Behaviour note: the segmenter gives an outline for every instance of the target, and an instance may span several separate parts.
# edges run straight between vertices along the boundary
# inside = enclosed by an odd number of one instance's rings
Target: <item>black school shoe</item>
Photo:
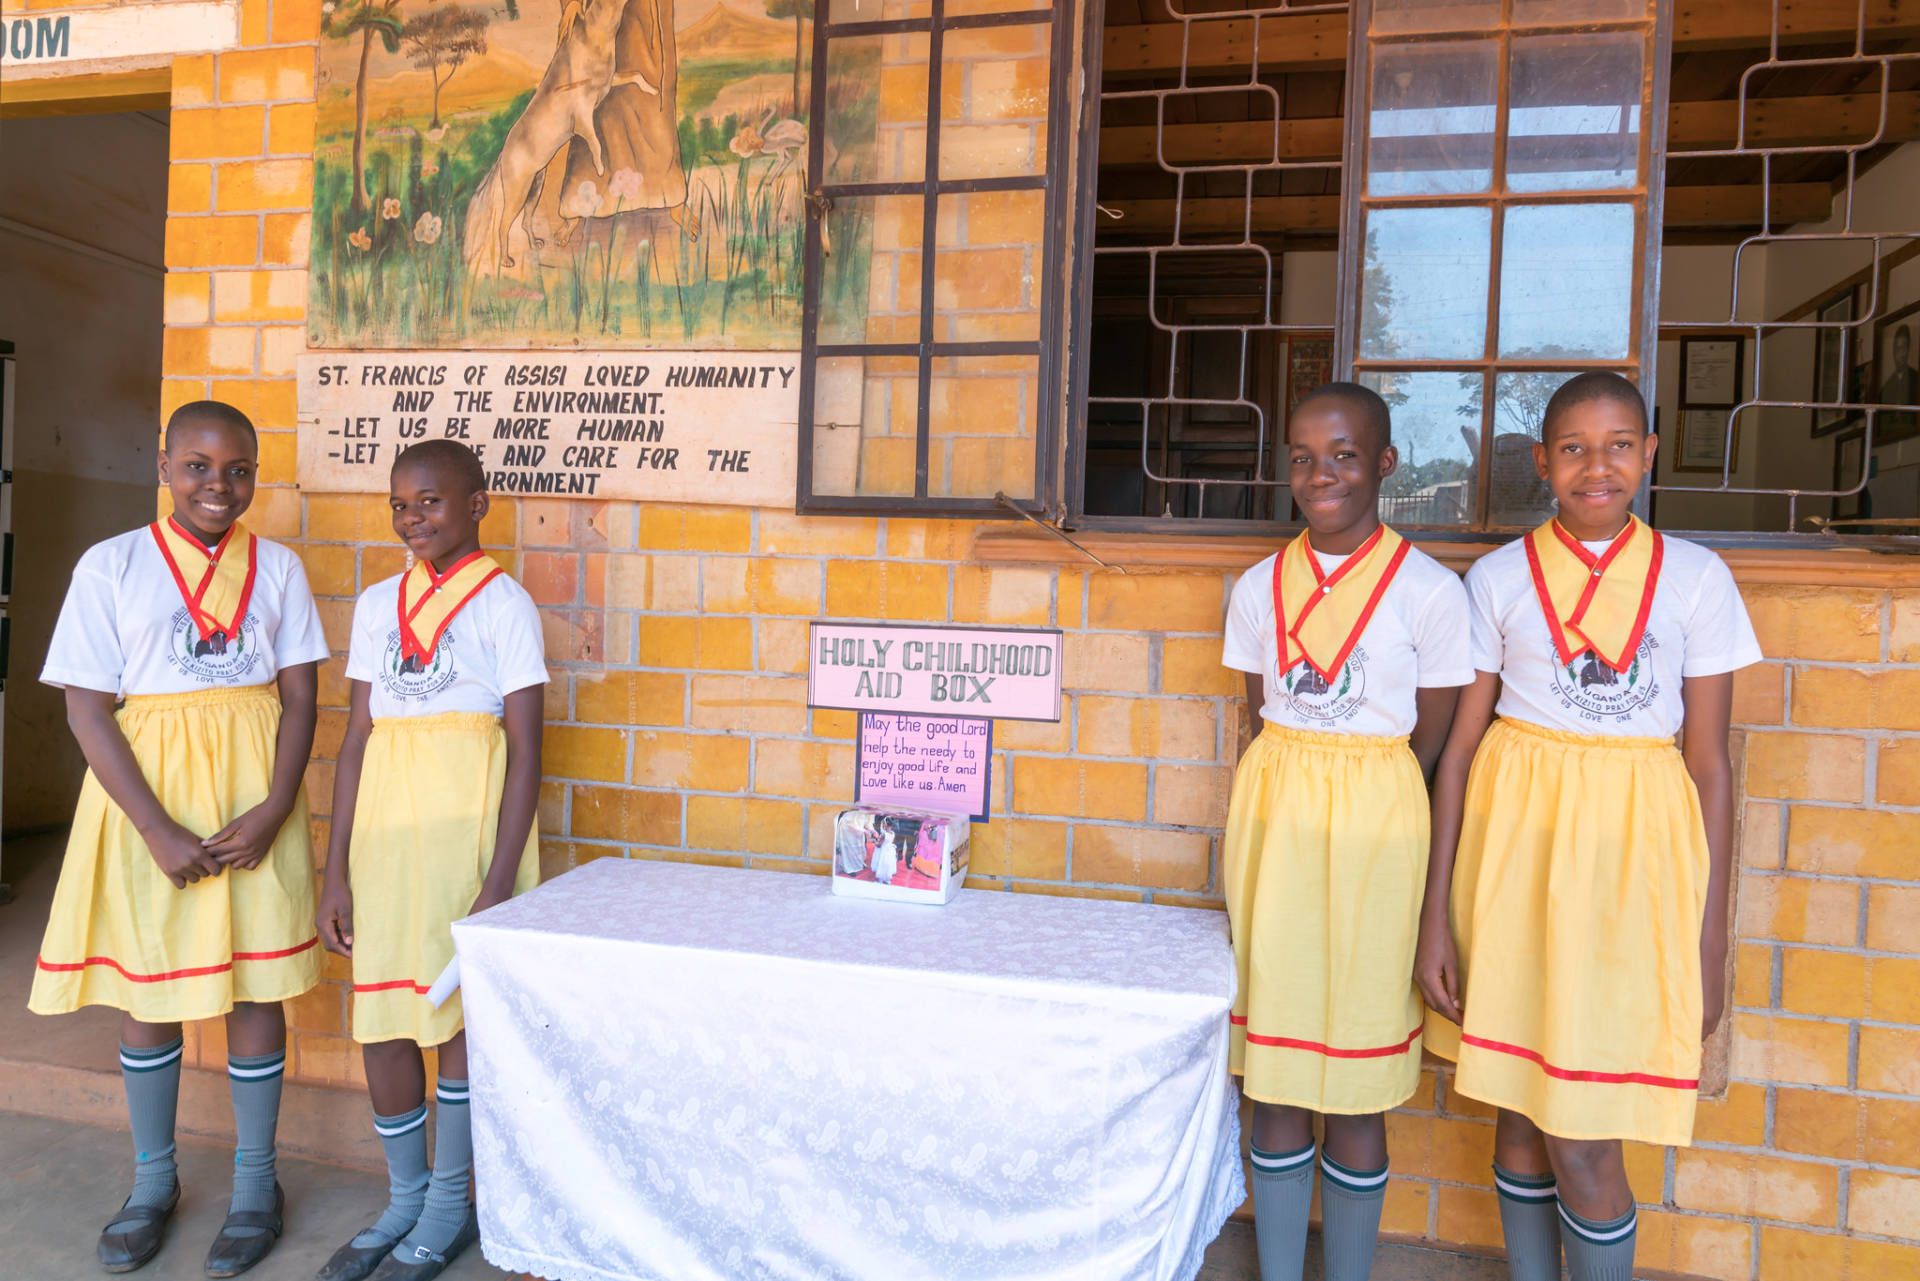
[[[212,1278],[228,1278],[240,1275],[265,1258],[271,1251],[284,1230],[284,1191],[276,1179],[274,1209],[269,1212],[247,1211],[229,1213],[209,1251],[205,1265],[206,1275]],[[237,1227],[259,1229],[245,1236],[229,1235],[230,1230]]]
[[[419,1246],[412,1247],[396,1246],[395,1251],[404,1250],[404,1255],[390,1252],[371,1275],[372,1281],[428,1281],[439,1276],[467,1247],[475,1243],[479,1237],[477,1209],[470,1204],[466,1220],[444,1253],[436,1253]]]
[[[97,1244],[97,1258],[108,1273],[123,1273],[138,1269],[153,1259],[162,1247],[166,1226],[181,1198],[178,1182],[165,1206],[124,1206],[102,1231]]]
[[[350,1241],[336,1251],[316,1275],[316,1281],[364,1281],[394,1249],[398,1243],[393,1240],[366,1247],[356,1247]]]

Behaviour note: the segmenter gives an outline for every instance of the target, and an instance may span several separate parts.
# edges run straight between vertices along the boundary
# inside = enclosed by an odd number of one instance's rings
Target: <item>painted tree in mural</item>
[[[766,11],[769,16],[776,19],[792,18],[794,22],[795,42],[793,77],[793,96],[790,114],[795,119],[802,118],[801,78],[803,29],[805,23],[814,17],[814,0],[766,0]]]
[[[323,6],[323,32],[331,38],[348,40],[359,34],[361,44],[355,88],[355,123],[352,152],[352,212],[361,216],[370,210],[371,204],[366,187],[365,150],[368,110],[368,72],[373,40],[377,36],[390,54],[399,52],[403,25],[395,15],[399,0],[350,0],[346,5],[331,0]]]
[[[486,33],[492,19],[486,12],[455,5],[433,8],[408,20],[402,28],[401,37],[415,68],[429,72],[432,82],[432,128],[441,128],[440,97],[442,88],[469,58],[487,53]]]

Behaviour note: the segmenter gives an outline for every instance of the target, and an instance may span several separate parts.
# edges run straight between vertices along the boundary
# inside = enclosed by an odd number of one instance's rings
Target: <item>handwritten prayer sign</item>
[[[1048,629],[999,629],[815,622],[810,626],[809,706],[876,712],[1059,721],[1061,693],[1061,632]]]
[[[856,777],[856,803],[968,815],[979,822],[988,820],[990,805],[989,772],[993,722],[982,718],[898,715],[867,712],[861,716]]]

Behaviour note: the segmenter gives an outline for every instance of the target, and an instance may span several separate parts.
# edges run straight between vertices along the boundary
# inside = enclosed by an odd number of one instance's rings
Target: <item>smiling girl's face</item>
[[[209,419],[176,424],[171,432],[170,447],[159,451],[159,478],[171,492],[174,520],[209,546],[219,541],[252,503],[257,469],[257,443],[247,432],[231,424]]]
[[[1633,501],[1654,458],[1658,442],[1631,407],[1612,397],[1583,400],[1556,413],[1543,428],[1544,440],[1534,446],[1535,466],[1559,503],[1559,521],[1570,535],[1585,542],[1612,539],[1626,526]]]

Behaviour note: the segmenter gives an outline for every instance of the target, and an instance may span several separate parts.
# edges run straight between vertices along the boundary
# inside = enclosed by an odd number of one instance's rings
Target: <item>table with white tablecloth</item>
[[[1186,1281],[1197,1273],[1205,1247],[1244,1197],[1235,1093],[1228,1072],[1228,1019],[1236,982],[1224,915],[1193,909],[967,890],[944,908],[833,896],[825,877],[605,858],[455,927],[469,1040],[477,1187],[484,1254],[495,1265],[559,1281],[1025,1281]]]

